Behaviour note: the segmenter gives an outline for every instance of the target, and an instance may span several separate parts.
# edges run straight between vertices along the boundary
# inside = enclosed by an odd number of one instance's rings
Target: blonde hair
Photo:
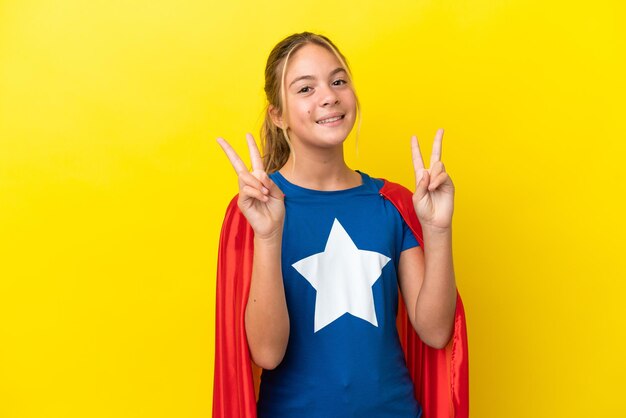
[[[280,128],[273,123],[269,113],[269,107],[273,106],[286,119],[287,111],[285,106],[286,100],[286,93],[284,88],[286,71],[290,55],[306,44],[315,44],[325,48],[334,54],[346,72],[349,80],[349,84],[355,94],[357,116],[357,142],[361,124],[361,114],[359,101],[355,91],[351,72],[345,58],[334,44],[325,36],[307,32],[303,32],[291,35],[279,42],[273,49],[268,58],[265,70],[265,92],[268,101],[263,124],[261,130],[261,139],[264,152],[263,158],[265,170],[269,174],[281,168],[287,161],[291,152],[293,152],[287,129],[284,125]]]

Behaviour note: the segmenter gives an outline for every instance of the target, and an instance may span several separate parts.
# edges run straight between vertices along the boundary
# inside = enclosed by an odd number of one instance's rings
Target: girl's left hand
[[[446,172],[443,164],[440,160],[442,147],[443,129],[439,129],[436,134],[433,145],[429,169],[425,169],[418,142],[417,137],[412,136],[412,155],[416,181],[416,190],[412,199],[415,210],[422,227],[430,227],[438,229],[446,229],[451,227],[455,189],[451,179]]]

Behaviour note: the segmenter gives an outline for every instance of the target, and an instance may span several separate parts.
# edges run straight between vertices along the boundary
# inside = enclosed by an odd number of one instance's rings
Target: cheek
[[[355,106],[356,104],[356,98],[354,94],[351,90],[350,90],[346,92],[346,101],[352,104],[352,106]]]
[[[310,116],[312,111],[311,107],[305,104],[301,104],[296,111],[299,119],[306,119]]]

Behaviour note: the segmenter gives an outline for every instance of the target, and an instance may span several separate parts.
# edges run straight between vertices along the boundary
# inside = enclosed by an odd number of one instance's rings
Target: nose
[[[321,102],[321,106],[324,107],[335,105],[339,103],[339,97],[337,94],[331,87],[327,87],[326,89],[322,91]]]

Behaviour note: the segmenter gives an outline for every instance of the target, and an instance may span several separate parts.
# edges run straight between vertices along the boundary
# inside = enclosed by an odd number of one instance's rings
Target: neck
[[[286,163],[279,171],[289,182],[305,188],[324,191],[341,190],[356,187],[362,184],[361,176],[356,172],[349,168],[345,162],[343,152],[343,146],[335,148],[321,151],[317,149],[315,153],[309,152],[305,149],[295,149],[295,156],[291,153]]]

